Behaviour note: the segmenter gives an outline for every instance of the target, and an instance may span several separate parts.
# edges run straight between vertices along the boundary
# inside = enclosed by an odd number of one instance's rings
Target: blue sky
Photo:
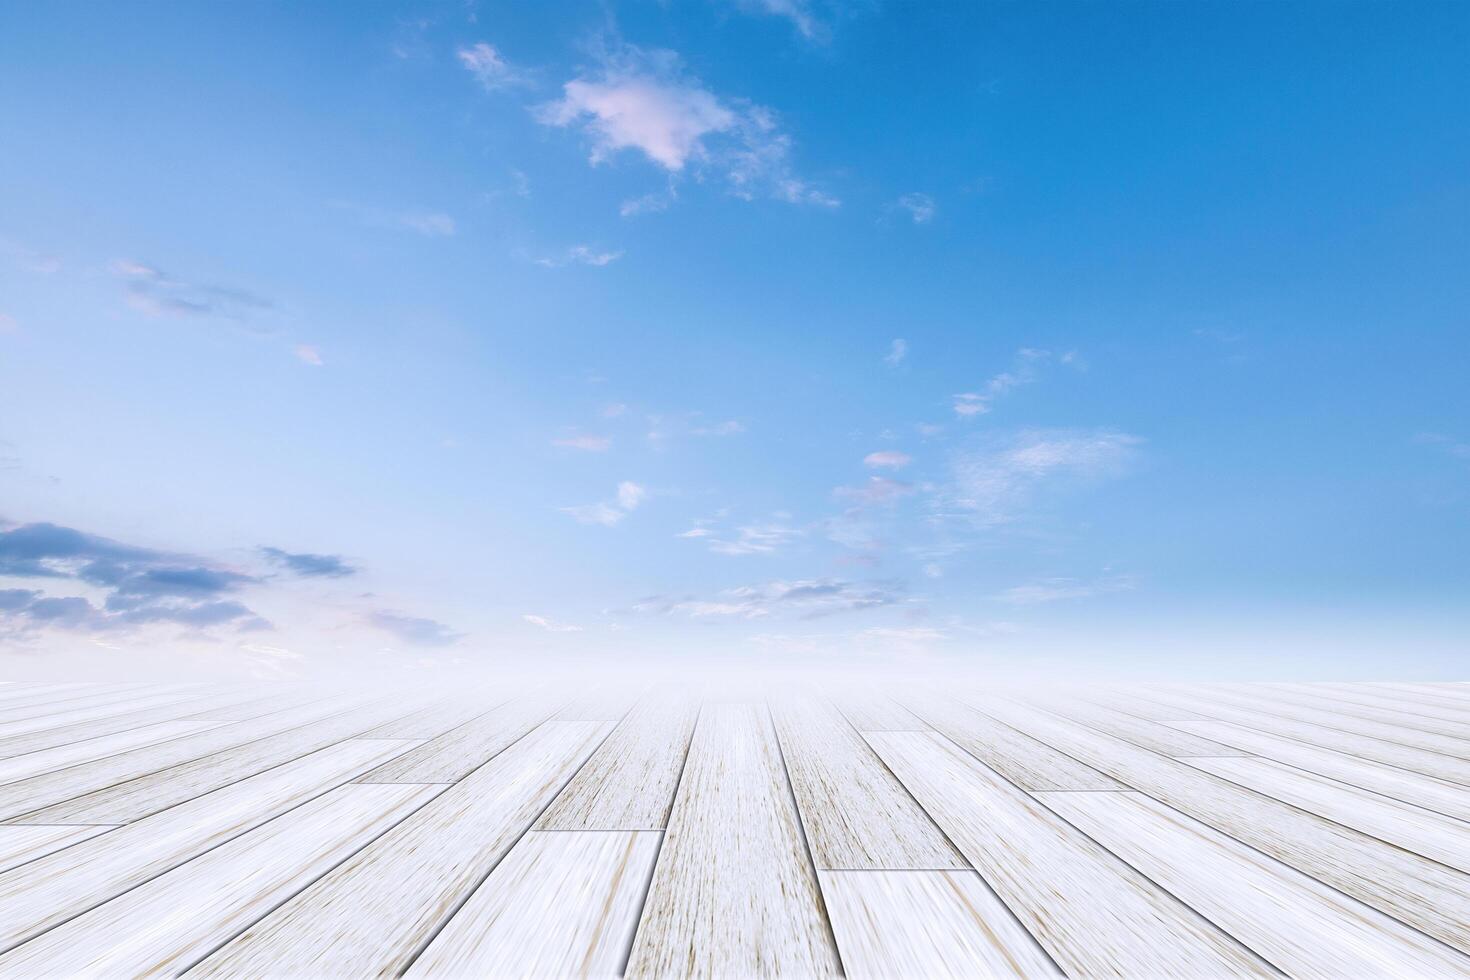
[[[0,647],[12,673],[204,670],[265,676],[631,661],[963,666],[997,670],[1209,675],[1452,676],[1464,668],[1470,624],[1470,120],[1470,10],[1461,4],[856,4],[777,0],[671,0],[667,3],[7,5],[0,16]]]

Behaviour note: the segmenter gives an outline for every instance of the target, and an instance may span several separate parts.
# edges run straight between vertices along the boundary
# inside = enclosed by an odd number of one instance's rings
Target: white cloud
[[[522,74],[507,63],[499,51],[493,46],[483,41],[470,46],[459,48],[456,53],[459,60],[485,90],[496,91],[524,84],[526,80]]]
[[[854,487],[837,487],[833,492],[835,496],[855,500],[860,505],[884,505],[893,503],[900,499],[913,493],[915,489],[910,484],[879,476],[871,476],[865,484]]]
[[[618,505],[625,511],[631,511],[637,508],[646,496],[646,490],[640,485],[630,481],[624,481],[619,484],[617,490],[617,497]]]
[[[931,221],[936,213],[937,207],[933,198],[926,194],[916,192],[901,195],[896,202],[897,207],[909,213],[914,224],[925,224]]]
[[[1415,436],[1414,441],[1419,444],[1436,446],[1442,451],[1454,457],[1462,459],[1470,459],[1470,443],[1462,442],[1448,436],[1436,433],[1421,433]]]
[[[620,250],[616,251],[605,251],[586,245],[574,245],[557,255],[537,257],[532,259],[535,264],[548,268],[556,268],[574,264],[578,264],[596,267],[604,267],[621,258],[624,253]]]
[[[726,538],[711,538],[708,542],[709,549],[715,553],[733,556],[774,553],[795,539],[801,537],[803,531],[778,524],[755,524],[742,526],[736,529],[736,536],[733,540]]]
[[[810,579],[790,581],[776,581],[724,590],[711,599],[650,597],[635,604],[632,611],[642,613],[683,614],[695,618],[718,617],[757,619],[780,615],[811,619],[839,613],[865,610],[893,605],[903,601],[902,590],[890,583],[859,583],[830,579]]]
[[[613,442],[607,437],[582,434],[553,439],[552,444],[559,447],[592,452],[604,452],[608,450]]]
[[[1108,430],[1026,430],[994,449],[958,454],[953,461],[953,484],[939,493],[937,503],[983,526],[1009,522],[1043,489],[1060,482],[1086,482],[1118,476],[1126,470],[1142,440],[1135,436]]]
[[[447,237],[455,235],[457,228],[454,218],[442,212],[423,210],[395,210],[361,205],[343,201],[331,201],[330,206],[353,214],[366,225],[373,227],[413,231],[426,237]]]
[[[739,434],[745,432],[745,426],[737,420],[730,420],[710,426],[695,427],[690,429],[690,434],[694,436],[713,436],[718,437]]]
[[[1088,583],[1068,578],[1053,578],[1006,589],[991,596],[993,600],[1013,605],[1034,605],[1064,600],[1085,598],[1134,589],[1136,583],[1132,578],[1116,577]]]
[[[905,360],[908,352],[908,345],[905,339],[894,339],[891,343],[889,353],[884,357],[884,361],[891,366],[897,366]]]
[[[296,357],[303,362],[310,365],[320,367],[324,363],[319,351],[315,345],[301,344],[296,347],[294,352]]]
[[[908,466],[912,461],[912,457],[905,453],[893,450],[872,452],[866,456],[863,461],[865,465],[871,468],[883,468],[898,469]]]
[[[451,216],[438,212],[424,212],[410,211],[398,215],[398,221],[405,227],[428,237],[453,236],[456,232],[456,224]]]
[[[550,632],[560,633],[581,632],[583,628],[575,625],[559,623],[546,617],[532,614],[523,614],[522,619],[526,622]]]
[[[0,334],[13,333],[18,331],[18,324],[14,317],[0,312]]]
[[[978,392],[967,392],[953,396],[953,411],[963,419],[990,412],[993,401],[1019,387],[1037,381],[1037,367],[1051,357],[1049,351],[1022,347],[1017,353],[1012,365],[1009,369],[990,378]]]
[[[677,198],[677,194],[672,184],[667,190],[647,193],[636,198],[625,200],[620,204],[619,213],[622,217],[632,217],[644,214],[663,212],[671,206]]]
[[[663,50],[644,51],[628,44],[605,53],[599,71],[565,82],[562,98],[535,108],[536,119],[546,125],[579,129],[590,139],[590,163],[599,165],[628,150],[636,152],[674,177],[693,169],[722,176],[735,195],[748,199],[760,195],[792,202],[832,207],[840,203],[793,174],[789,160],[792,139],[781,131],[772,110],[742,100],[721,98],[684,71],[676,53]],[[650,209],[657,201],[641,199],[624,205],[624,215]]]
[[[616,418],[626,414],[628,407],[625,403],[612,403],[603,407],[599,414],[605,418]]]
[[[602,502],[593,504],[573,506],[560,508],[562,512],[567,514],[581,523],[611,527],[621,522],[626,516],[626,512],[610,503]]]
[[[788,20],[801,36],[809,40],[826,40],[829,35],[829,29],[813,12],[811,3],[806,0],[741,0],[741,6],[766,14],[782,17]]]

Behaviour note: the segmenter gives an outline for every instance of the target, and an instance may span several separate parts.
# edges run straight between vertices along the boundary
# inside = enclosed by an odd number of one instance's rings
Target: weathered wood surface
[[[1470,977],[1470,759],[1459,756],[1470,727],[1470,685],[1155,685],[999,694],[982,679],[937,690],[842,683],[828,689],[710,690],[702,697],[665,690],[628,701],[568,685],[338,692],[258,685],[0,684],[0,977],[77,976],[751,977],[1128,976]]]

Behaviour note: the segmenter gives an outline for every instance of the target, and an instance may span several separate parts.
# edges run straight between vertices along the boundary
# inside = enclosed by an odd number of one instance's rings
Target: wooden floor
[[[1037,695],[1000,694],[979,682],[920,693],[847,687],[740,700],[657,691],[591,700],[561,689],[345,694],[261,686],[14,684],[0,686],[0,975],[602,977],[1270,976],[1470,976],[1470,684],[1162,685]]]

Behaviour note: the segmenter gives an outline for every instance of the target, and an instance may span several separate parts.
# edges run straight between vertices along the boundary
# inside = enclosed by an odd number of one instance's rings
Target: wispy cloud
[[[447,646],[463,638],[464,634],[456,632],[444,624],[429,618],[416,617],[385,610],[377,610],[368,614],[366,620],[369,625],[388,633],[405,643],[424,646]]]
[[[953,411],[962,418],[968,418],[989,412],[995,400],[1019,387],[1036,382],[1038,375],[1038,367],[1052,356],[1049,351],[1022,347],[1017,353],[1011,367],[989,379],[979,391],[962,393],[953,396]]]
[[[906,358],[908,353],[908,344],[906,340],[900,338],[892,340],[888,354],[884,356],[884,361],[891,366],[895,367],[902,363]]]
[[[307,364],[318,367],[323,366],[324,362],[322,357],[317,347],[313,345],[303,344],[299,344],[294,351],[295,355],[298,359]]]
[[[900,451],[892,450],[885,450],[871,453],[864,457],[863,463],[870,468],[902,469],[912,463],[912,457]]]
[[[397,210],[375,207],[340,201],[331,201],[331,206],[351,213],[365,224],[371,227],[411,231],[426,237],[448,237],[456,234],[457,226],[454,217],[439,211],[415,209]]]
[[[1011,521],[1040,493],[1052,487],[1115,477],[1126,471],[1143,440],[1135,436],[1110,430],[1052,430],[1030,429],[987,449],[961,451],[952,460],[953,482],[937,495],[937,505],[984,527]]]
[[[557,254],[530,258],[532,262],[546,268],[556,268],[572,265],[583,265],[595,267],[604,267],[616,261],[624,254],[621,250],[615,251],[600,250],[587,245],[575,245]]]
[[[472,45],[460,47],[455,54],[462,65],[486,91],[494,92],[528,84],[527,76],[507,62],[498,49],[486,42],[479,42]]]
[[[640,196],[623,201],[619,207],[619,215],[626,218],[647,214],[658,213],[668,210],[677,199],[677,194],[675,189],[672,185],[665,190],[647,193]]]
[[[272,563],[297,575],[307,577],[341,578],[356,574],[358,569],[348,563],[341,556],[335,555],[304,553],[291,553],[275,547],[264,546],[259,549],[262,556]]]
[[[252,315],[273,309],[274,305],[271,301],[245,290],[223,286],[192,283],[167,274],[155,267],[129,259],[118,259],[111,264],[112,273],[123,281],[128,304],[135,310],[148,316],[215,317],[244,322]]]
[[[610,437],[582,434],[577,434],[552,440],[552,444],[558,447],[573,449],[590,452],[605,452],[611,447],[612,441]]]
[[[523,614],[522,620],[549,632],[558,633],[583,632],[583,628],[575,625],[559,623],[549,618],[532,614]]]
[[[795,175],[790,161],[791,137],[782,131],[773,110],[743,100],[718,97],[684,69],[676,53],[665,50],[646,50],[620,43],[603,51],[598,69],[564,83],[562,97],[535,108],[535,117],[544,125],[580,129],[590,141],[590,162],[601,165],[625,151],[634,151],[670,175],[679,176],[692,170],[721,177],[732,194],[744,198],[764,196],[790,202],[835,207],[839,202]]]
[[[857,486],[843,486],[835,488],[833,492],[834,496],[854,501],[863,506],[882,505],[891,504],[915,492],[911,484],[880,476],[870,476],[866,482]]]
[[[991,596],[993,600],[1012,605],[1035,605],[1067,600],[1088,598],[1113,593],[1128,591],[1136,587],[1136,581],[1130,577],[1115,576],[1090,582],[1069,578],[1050,578],[1005,589]]]
[[[584,505],[561,507],[561,511],[581,523],[611,527],[617,525],[644,502],[648,495],[646,488],[632,481],[623,481],[617,486],[613,500]]]
[[[673,598],[658,596],[646,598],[634,604],[633,611],[643,613],[680,614],[696,618],[722,618],[755,619],[778,616],[808,619],[893,605],[904,600],[902,587],[890,582],[862,583],[825,578],[787,581],[775,581],[725,590],[708,599],[689,597]]]
[[[18,323],[14,317],[5,313],[0,313],[0,334],[16,333],[19,329]]]
[[[1437,433],[1421,433],[1414,436],[1414,441],[1419,444],[1432,446],[1449,455],[1461,459],[1470,459],[1470,443],[1458,440],[1449,436]]]
[[[896,207],[908,214],[914,224],[927,224],[934,218],[937,212],[937,205],[932,197],[924,193],[914,192],[901,195],[895,203]]]

